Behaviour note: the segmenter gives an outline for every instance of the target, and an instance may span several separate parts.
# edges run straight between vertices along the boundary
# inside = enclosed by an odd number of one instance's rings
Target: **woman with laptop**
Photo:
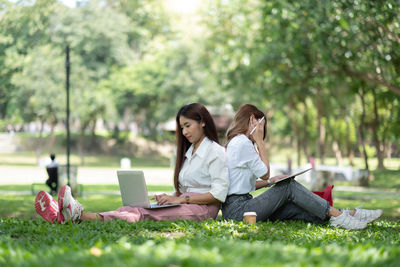
[[[177,157],[174,175],[174,183],[175,191],[173,195],[162,194],[154,197],[158,204],[182,204],[177,206],[158,209],[149,209],[137,207],[124,206],[114,211],[95,213],[84,212],[81,204],[72,197],[70,187],[63,186],[58,195],[58,203],[45,191],[38,192],[35,202],[36,211],[46,220],[53,223],[57,222],[62,223],[69,221],[99,220],[104,221],[119,219],[135,222],[142,220],[163,220],[186,219],[201,221],[210,218],[216,218],[220,207],[220,203],[225,201],[229,186],[228,170],[226,165],[225,150],[218,142],[216,127],[208,110],[202,104],[194,103],[182,107],[178,112],[176,118]]]
[[[341,211],[330,206],[328,202],[310,191],[293,179],[288,179],[278,182],[282,177],[270,177],[269,163],[264,144],[266,133],[266,123],[265,114],[253,105],[245,104],[239,108],[227,133],[227,164],[229,172],[230,185],[228,195],[222,206],[223,219],[242,220],[244,212],[256,212],[257,221],[276,220],[286,220],[291,219],[317,223],[322,223],[329,220],[331,225],[348,229],[362,229],[382,215],[382,210],[367,210],[359,208]],[[250,192],[273,184],[272,188],[253,198]],[[262,181],[255,181],[260,177]]]

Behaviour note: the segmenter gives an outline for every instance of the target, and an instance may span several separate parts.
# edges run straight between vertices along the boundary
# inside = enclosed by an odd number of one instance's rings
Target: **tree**
[[[49,20],[54,11],[56,5],[56,0],[38,0],[33,3],[30,1],[10,1],[4,0],[0,2],[0,51],[2,51],[0,55],[0,118],[6,118],[10,113],[9,109],[15,111],[16,107],[10,107],[13,97],[12,92],[17,89],[11,82],[13,75],[21,70],[20,59],[27,54],[28,50],[33,47],[47,44],[49,41],[46,31],[49,25]]]
[[[209,51],[209,58],[214,60],[213,69],[220,75],[226,90],[230,90],[240,95],[252,96],[254,91],[258,97],[262,96],[277,109],[288,107],[288,118],[299,152],[302,143],[313,138],[312,133],[300,130],[308,120],[306,104],[311,99],[317,112],[318,132],[317,142],[320,160],[324,161],[328,140],[332,143],[335,154],[340,158],[345,144],[335,127],[351,129],[348,117],[354,115],[351,109],[357,108],[351,103],[356,103],[357,93],[360,89],[370,88],[375,84],[376,101],[371,110],[375,114],[374,127],[368,127],[374,135],[365,135],[360,142],[372,142],[381,149],[385,147],[379,137],[381,117],[384,111],[379,111],[380,94],[392,93],[392,100],[397,104],[398,71],[398,25],[399,7],[395,1],[383,2],[365,2],[346,0],[333,2],[325,1],[321,2],[309,1],[304,2],[282,1],[231,1],[227,3],[223,1],[212,1],[210,10],[212,14],[205,19],[210,33],[207,37],[206,46],[210,48],[215,44],[216,49]],[[247,64],[240,64],[235,55],[245,55]],[[348,138],[347,147],[354,147],[354,139]],[[366,82],[362,88],[352,89],[354,85],[361,86],[362,82]],[[352,106],[344,112],[337,112],[346,106]],[[367,102],[363,107],[370,108]],[[329,132],[326,127],[331,127]]]
[[[113,66],[123,66],[130,62],[133,58],[133,54],[128,45],[128,34],[130,31],[130,19],[123,14],[117,12],[111,8],[102,5],[101,1],[89,1],[84,5],[74,8],[69,8],[62,6],[58,8],[56,13],[51,20],[51,25],[48,30],[53,45],[57,46],[64,49],[67,44],[71,47],[71,54],[78,56],[83,60],[79,61],[84,65],[86,69],[91,70],[93,76],[91,78],[97,81],[107,77],[110,71]]]
[[[46,45],[33,48],[26,56],[21,56],[14,59],[23,71],[14,73],[11,79],[12,86],[19,89],[13,91],[13,95],[11,103],[8,110],[10,114],[17,112],[26,121],[33,121],[38,120],[41,126],[39,132],[39,140],[36,146],[37,160],[39,160],[42,148],[42,137],[44,124],[47,123],[51,126],[51,131],[50,135],[53,136],[54,128],[57,123],[64,117],[65,96],[63,84],[64,77],[62,52],[58,49]]]

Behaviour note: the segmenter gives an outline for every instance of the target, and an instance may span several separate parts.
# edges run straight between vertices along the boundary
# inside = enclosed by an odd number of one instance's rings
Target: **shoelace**
[[[76,201],[75,205],[77,206],[78,211],[79,212],[75,214],[73,221],[78,220],[80,220],[82,213],[83,209],[84,210],[82,205],[81,205],[79,201],[75,200]]]
[[[343,214],[345,214],[345,215],[340,221],[334,222],[333,223],[334,226],[340,226],[346,229],[361,229],[363,228],[361,222],[354,220],[350,214],[349,213],[349,209],[345,209],[344,211],[343,209]]]
[[[356,209],[361,209],[365,203],[364,201],[360,206],[356,207]]]

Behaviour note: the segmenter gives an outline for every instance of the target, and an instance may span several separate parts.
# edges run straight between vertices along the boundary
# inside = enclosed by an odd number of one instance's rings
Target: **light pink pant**
[[[182,219],[183,220],[187,219],[197,221],[202,221],[208,218],[216,219],[220,206],[218,202],[217,204],[206,205],[192,204],[182,204],[178,206],[156,209],[148,209],[136,207],[124,206],[114,211],[98,213],[103,216],[105,221],[116,219],[120,219],[125,220],[129,222],[136,222],[142,220],[152,220],[157,221],[164,220],[162,221]],[[196,193],[186,193],[182,195],[196,195]]]

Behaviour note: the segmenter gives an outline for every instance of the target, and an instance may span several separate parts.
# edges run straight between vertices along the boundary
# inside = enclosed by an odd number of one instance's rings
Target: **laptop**
[[[295,177],[304,173],[312,169],[313,168],[305,168],[307,169],[302,169],[296,172],[282,176],[282,178],[275,182],[270,185],[278,183],[291,178],[295,178]],[[273,178],[275,177],[272,177],[269,179]]]
[[[117,173],[118,179],[121,195],[123,205],[126,206],[140,207],[150,209],[164,208],[169,207],[178,206],[181,204],[168,204],[160,205],[157,203],[149,203],[148,193],[143,171],[135,170],[118,170]]]

